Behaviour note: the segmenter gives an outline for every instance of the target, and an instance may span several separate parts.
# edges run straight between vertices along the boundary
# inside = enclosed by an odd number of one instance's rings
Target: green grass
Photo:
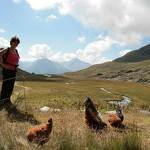
[[[52,116],[54,126],[51,134],[49,142],[42,147],[37,149],[52,150],[112,150],[147,150],[150,146],[150,117],[148,114],[144,114],[140,113],[137,109],[143,108],[148,110],[150,105],[150,91],[149,93],[150,86],[148,85],[115,81],[108,81],[86,80],[69,80],[71,81],[51,82],[15,82],[18,84],[15,87],[12,99],[14,103],[16,103],[21,111],[26,111],[33,114],[39,121],[43,122],[47,122],[48,118]],[[119,99],[122,95],[126,95],[132,99],[132,103],[129,108],[125,109],[125,117],[124,124],[131,128],[124,131],[116,130],[108,126],[108,129],[101,134],[96,134],[88,130],[84,122],[84,118],[83,105],[84,100],[86,96],[90,96],[102,114],[103,119],[108,125],[108,115],[104,113],[107,109],[107,105],[106,100]],[[5,150],[9,149],[18,150],[18,149],[25,150],[36,150],[37,146],[34,144],[28,143],[26,139],[26,135],[27,129],[32,125],[28,122],[19,122],[16,120],[11,120],[7,115],[5,111],[1,111],[0,116],[0,150]],[[59,108],[62,110],[58,112],[51,111],[47,113],[43,113],[39,111],[39,108],[46,105],[52,108]],[[99,88],[104,88],[113,94],[106,93]],[[25,92],[22,86],[25,86]]]
[[[49,142],[47,143],[42,147],[37,148],[36,144],[28,143],[26,139],[26,132],[27,130],[31,125],[27,123],[20,123],[15,122],[10,124],[9,122],[5,120],[5,123],[0,122],[0,143],[0,147],[2,150],[11,149],[16,150],[20,149],[25,150],[37,150],[35,149],[51,150],[100,150],[150,150],[147,148],[149,148],[148,144],[150,144],[145,142],[146,141],[142,131],[138,125],[133,123],[128,124],[130,119],[127,120],[125,124],[129,127],[131,128],[129,129],[123,130],[115,129],[108,127],[108,129],[100,134],[92,132],[88,130],[84,123],[83,116],[84,118],[84,114],[80,112],[76,111],[62,111],[64,112],[56,113],[52,112],[47,114],[38,114],[39,118],[43,122],[45,122],[49,115],[53,118],[53,124],[54,124],[52,133],[51,133]],[[1,122],[3,117],[4,120],[4,115],[0,119]]]
[[[118,99],[121,98],[121,95],[125,95],[131,98],[133,104],[139,107],[148,109],[150,105],[150,85],[139,84],[135,83],[131,83],[115,81],[106,81],[88,80],[78,81],[74,80],[76,81],[64,82],[25,82],[24,84],[27,88],[25,94],[27,103],[30,103],[31,105],[38,106],[47,105],[51,107],[54,107],[63,109],[67,108],[72,108],[76,109],[83,108],[83,102],[86,96],[90,96],[99,107],[101,109],[107,108],[106,107],[106,100]],[[104,88],[109,91],[113,93],[111,94],[107,93],[101,90],[100,88]],[[22,87],[19,91],[19,87],[16,87],[16,91],[18,91],[24,95]],[[18,85],[22,85],[23,83],[18,81]],[[66,83],[70,83],[71,84],[66,84]]]

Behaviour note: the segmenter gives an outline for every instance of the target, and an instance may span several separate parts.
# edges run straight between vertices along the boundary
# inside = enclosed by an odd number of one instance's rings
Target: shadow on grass
[[[15,121],[24,122],[28,122],[34,125],[40,124],[40,122],[35,118],[33,114],[30,114],[26,112],[21,112],[20,109],[19,111],[15,105],[12,104],[8,106],[4,109],[7,111],[7,117],[8,121],[12,122]]]

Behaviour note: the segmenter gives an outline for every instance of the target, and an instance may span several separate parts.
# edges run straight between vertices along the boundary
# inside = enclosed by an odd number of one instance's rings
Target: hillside
[[[78,78],[86,78],[84,77],[91,78],[101,79],[114,80],[132,81],[137,82],[150,83],[150,45],[145,46],[140,49],[135,51],[130,52],[122,57],[118,58],[111,62],[107,62],[102,64],[97,64],[90,67],[86,69],[73,73],[67,73],[64,75]]]
[[[121,57],[114,60],[114,61],[119,62],[137,62],[145,60],[149,60],[150,58],[150,44],[147,45],[137,50],[134,50]]]
[[[20,63],[20,67],[24,70],[31,73],[42,74],[61,74],[65,72],[69,71],[69,70],[60,64],[56,62],[51,61],[45,58],[41,59],[39,59],[31,63],[30,61],[30,63],[28,62],[23,63],[23,62]]]
[[[22,80],[35,81],[42,81],[47,80],[45,76],[41,75],[37,75],[30,73],[27,72],[20,69],[18,69],[17,75],[17,79],[15,80]]]
[[[60,81],[64,81],[68,79],[69,78],[64,77],[60,75],[55,75],[47,76],[39,74],[29,73],[20,69],[19,67],[18,69],[17,76],[16,80],[19,81],[53,81],[51,82]],[[0,67],[0,81],[2,78],[2,72],[1,74],[2,70]]]

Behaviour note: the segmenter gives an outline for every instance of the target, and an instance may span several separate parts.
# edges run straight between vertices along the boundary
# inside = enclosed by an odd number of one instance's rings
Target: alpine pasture
[[[53,118],[53,126],[49,141],[42,146],[37,146],[37,144],[28,142],[26,136],[27,130],[35,124],[26,119],[26,118],[18,120],[17,115],[8,115],[6,111],[2,110],[0,114],[0,150],[10,149],[17,150],[19,149],[24,150],[44,149],[45,150],[80,150],[95,150],[99,149],[104,150],[118,150],[122,149],[135,150],[148,150],[150,147],[150,113],[149,115],[150,107],[150,85],[119,81],[89,80],[79,80],[62,80],[49,81],[45,82],[27,81],[17,81],[12,98],[12,100],[20,112],[25,113],[32,114],[36,120],[37,120],[41,123],[45,123],[49,118]],[[96,133],[90,130],[85,124],[84,103],[86,96],[91,97],[97,109],[100,113],[102,118],[107,124],[107,129],[100,133]],[[128,127],[125,129],[115,129],[110,126],[108,120],[108,115],[105,111],[111,111],[115,108],[107,102],[110,100],[120,100],[122,96],[126,96],[130,98],[132,102],[127,106],[124,107],[124,113],[125,117],[123,123]],[[40,109],[45,106],[49,107],[49,110],[45,112],[41,112]]]

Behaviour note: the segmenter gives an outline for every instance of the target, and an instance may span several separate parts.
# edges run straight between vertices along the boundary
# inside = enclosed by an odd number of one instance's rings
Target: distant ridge
[[[149,60],[150,58],[150,44],[147,45],[137,50],[134,50],[121,57],[114,60],[116,62],[138,62],[146,60]]]
[[[76,71],[89,67],[91,64],[85,62],[77,58],[73,59],[69,61],[64,62],[60,62],[60,63],[52,61],[46,58],[41,58],[43,59],[38,59],[32,62],[28,61],[24,62],[20,62],[19,65],[21,69],[31,73],[40,74],[63,74],[65,72],[69,72]]]

